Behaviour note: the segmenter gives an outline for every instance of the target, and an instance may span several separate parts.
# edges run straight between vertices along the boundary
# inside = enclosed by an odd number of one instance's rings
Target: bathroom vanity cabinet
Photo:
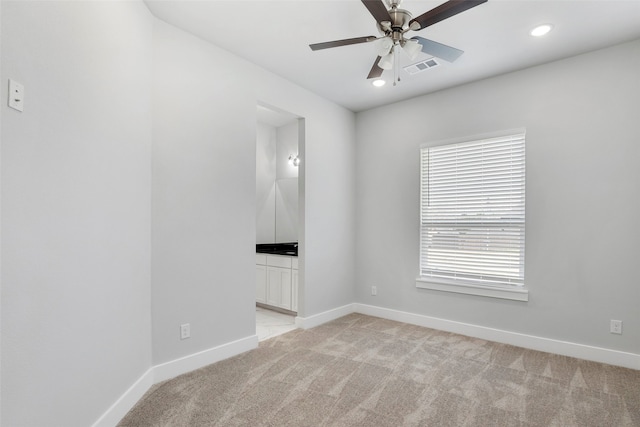
[[[256,255],[256,302],[263,305],[294,312],[297,312],[298,288],[298,257],[258,253]]]

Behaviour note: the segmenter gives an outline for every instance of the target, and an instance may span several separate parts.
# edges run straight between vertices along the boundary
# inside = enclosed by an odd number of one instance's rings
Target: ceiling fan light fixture
[[[386,83],[386,81],[382,79],[377,79],[372,81],[372,85],[376,87],[381,87],[385,85]]]
[[[384,57],[384,56],[388,55],[393,47],[393,40],[388,37],[384,37],[378,40],[378,56]]]
[[[551,24],[543,24],[538,26],[537,26],[530,31],[530,35],[535,37],[539,37],[543,36],[547,34],[553,29],[553,25]]]
[[[422,50],[422,46],[417,42],[419,41],[409,39],[404,43],[403,48],[411,60],[414,60],[417,56]]]
[[[390,50],[392,51],[388,54],[384,56],[382,56],[378,64],[379,67],[384,70],[389,70],[393,68],[393,50]]]

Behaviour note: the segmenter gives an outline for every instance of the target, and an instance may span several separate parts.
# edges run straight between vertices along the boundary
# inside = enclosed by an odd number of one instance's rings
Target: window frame
[[[424,174],[422,162],[422,150],[434,147],[457,144],[479,142],[485,140],[523,135],[524,140],[525,154],[524,176],[526,180],[526,129],[520,128],[485,134],[446,140],[436,141],[425,143],[420,146],[420,193],[419,208],[420,212],[419,237],[419,272],[415,282],[417,288],[497,298],[519,301],[528,301],[528,290],[524,284],[485,283],[440,277],[422,276],[423,219],[423,206],[422,202],[423,192],[423,178]],[[526,237],[526,216],[523,226],[523,241]],[[522,257],[522,268],[524,268],[524,244],[523,242]],[[526,182],[525,183],[525,202],[526,200]]]

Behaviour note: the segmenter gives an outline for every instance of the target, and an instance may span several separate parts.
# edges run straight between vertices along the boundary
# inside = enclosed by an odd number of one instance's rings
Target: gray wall
[[[355,208],[354,175],[355,118],[354,114],[201,40],[157,20],[154,25],[153,170],[152,268],[153,362],[157,364],[255,334],[256,151],[256,105],[260,102],[305,118],[307,125],[303,143],[306,147],[305,210],[304,249],[301,257],[304,285],[301,315],[315,314],[353,301],[354,263],[353,250],[355,238],[353,225]],[[179,340],[179,324],[191,322],[191,339]],[[190,95],[184,103],[178,102],[185,92]]]
[[[240,82],[251,79],[251,74],[234,66],[236,59],[206,43],[157,20],[154,27],[153,126],[152,264],[153,362],[158,364],[255,334],[254,306],[255,302],[255,170],[256,100],[248,86],[242,87]],[[182,323],[191,323],[191,339],[180,341],[179,327]]]
[[[2,409],[2,386],[1,388],[2,380],[2,333],[3,325],[2,321],[3,317],[2,302],[2,261],[1,263],[2,255],[2,240],[0,236],[0,412]],[[0,113],[0,191],[2,187],[2,124],[3,120],[1,111]],[[2,30],[2,6],[0,1],[0,82],[3,78],[1,74],[3,60],[2,59],[2,36],[1,38]],[[0,193],[0,233],[2,229],[1,225],[2,223],[2,198]],[[0,427],[2,424],[2,417],[0,414]],[[0,96],[2,95],[2,91],[0,89]]]
[[[151,83],[152,17],[142,2],[2,2],[2,70],[1,74],[2,164],[2,261],[2,424],[6,426],[86,426],[92,424],[122,393],[150,367],[151,359],[150,283]],[[7,108],[7,81],[11,77],[25,85],[25,108],[23,114]]]
[[[640,85],[640,40],[614,47],[482,81],[357,114],[357,302],[515,332],[640,354],[640,289],[635,268],[640,255],[640,191],[640,143],[639,113]],[[419,239],[419,147],[421,143],[517,128],[527,128],[527,172],[525,284],[530,291],[530,301],[525,303],[419,289],[414,284],[418,273]],[[624,335],[609,334],[609,319],[624,320]],[[377,286],[378,296],[370,296],[371,285]]]
[[[255,335],[255,168],[256,104],[260,101],[306,118],[307,126],[302,137],[306,150],[301,217],[307,222],[300,239],[306,242],[300,258],[304,297],[300,305],[311,315],[354,301],[355,126],[354,114],[205,42],[152,18],[142,2],[2,2],[2,99],[6,99],[7,78],[14,78],[26,86],[25,112],[21,114],[2,106],[1,194],[2,372],[2,424],[9,426],[84,426],[92,424],[153,365]],[[191,322],[192,339],[179,341],[179,324]]]

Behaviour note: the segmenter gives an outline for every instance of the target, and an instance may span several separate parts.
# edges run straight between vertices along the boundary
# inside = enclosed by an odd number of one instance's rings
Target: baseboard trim
[[[295,325],[303,329],[309,329],[352,313],[355,312],[354,304],[348,304],[343,306],[320,313],[307,317],[295,317]]]
[[[226,359],[258,347],[258,338],[256,334],[248,337],[228,343],[161,364],[154,366],[154,384],[200,368],[219,361]]]
[[[154,384],[153,375],[153,368],[150,368],[104,413],[93,425],[93,427],[112,427],[117,425],[127,413],[142,397],[150,388]]]
[[[373,316],[460,334],[468,336],[502,343],[545,352],[583,359],[623,367],[640,370],[640,355],[626,352],[529,335],[438,318],[358,303],[354,303],[354,312]]]
[[[228,343],[151,367],[94,423],[92,427],[112,427],[118,424],[126,414],[154,384],[203,367],[248,351],[258,347],[258,335],[253,335],[248,337]]]

